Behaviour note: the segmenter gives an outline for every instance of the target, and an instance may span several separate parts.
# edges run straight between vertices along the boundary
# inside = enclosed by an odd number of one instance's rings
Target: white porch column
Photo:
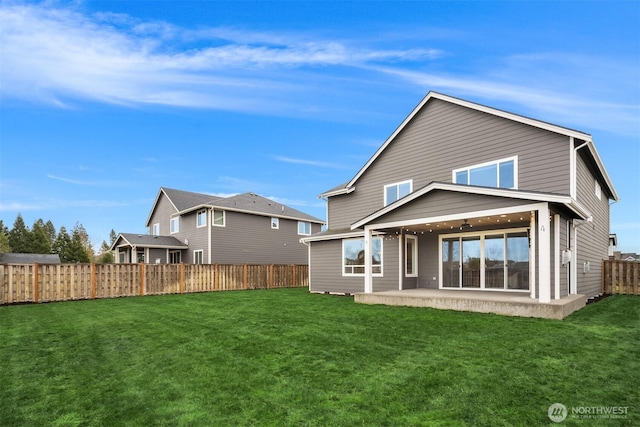
[[[210,264],[212,263],[212,234],[213,214],[213,210],[214,209],[210,208],[206,210],[207,217],[206,219],[207,223],[206,227],[207,231],[207,254],[208,252],[207,259],[207,263]]]
[[[364,279],[364,289],[365,293],[373,293],[372,278],[372,230],[369,226],[365,226],[364,239],[364,256],[365,260]]]
[[[136,260],[137,254],[137,248],[136,246],[132,246],[131,249],[131,255],[130,253],[131,263],[133,264],[137,263],[137,258]]]
[[[535,211],[531,211],[530,217],[529,238],[529,274],[530,298],[536,298],[536,246],[537,248],[536,239],[537,235],[536,231],[537,225],[536,227]]]
[[[578,231],[575,225],[574,221],[572,221],[571,228],[570,247],[571,253],[570,268],[569,266],[570,275],[570,279],[569,294],[577,294],[577,236]]]
[[[561,265],[560,242],[560,214],[555,214],[553,218],[554,231],[553,235],[554,243],[554,299],[560,299],[560,269]]]
[[[538,230],[539,242],[538,246],[539,280],[539,302],[548,304],[551,300],[551,258],[550,241],[551,235],[548,203],[543,203],[538,211],[538,221],[539,225]]]

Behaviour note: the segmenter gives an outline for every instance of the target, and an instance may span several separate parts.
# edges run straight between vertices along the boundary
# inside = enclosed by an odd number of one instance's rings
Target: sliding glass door
[[[442,236],[441,244],[442,287],[448,288],[507,290],[529,290],[529,241],[527,229],[517,229],[506,232],[489,231],[470,234]]]

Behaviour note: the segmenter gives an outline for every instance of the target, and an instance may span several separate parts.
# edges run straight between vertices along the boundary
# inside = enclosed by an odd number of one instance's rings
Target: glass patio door
[[[481,268],[480,257],[481,243],[479,236],[467,237],[462,238],[462,288],[480,288],[481,282],[480,283]]]

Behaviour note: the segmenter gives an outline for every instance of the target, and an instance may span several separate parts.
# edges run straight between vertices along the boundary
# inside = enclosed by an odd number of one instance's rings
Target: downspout
[[[587,222],[576,224],[575,220],[571,220],[571,229],[570,246],[571,256],[569,270],[570,268],[570,294],[577,294],[577,228]],[[572,199],[577,201],[577,158],[578,150],[588,145],[591,141],[585,141],[577,147],[573,147],[571,159],[571,186],[570,191]],[[570,138],[572,146],[574,145],[574,140],[573,137]],[[589,221],[593,221],[592,217],[586,220]]]

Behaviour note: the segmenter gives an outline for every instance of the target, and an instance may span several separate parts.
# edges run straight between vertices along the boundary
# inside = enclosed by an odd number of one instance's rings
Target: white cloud
[[[288,163],[305,165],[312,166],[327,168],[332,168],[343,169],[344,167],[334,163],[324,162],[311,160],[294,158],[283,156],[276,155],[278,156],[273,156],[274,159],[278,161]]]
[[[161,22],[144,22],[124,14],[102,13],[88,16],[71,9],[58,9],[35,5],[2,5],[0,9],[0,42],[2,46],[3,79],[2,92],[8,95],[64,107],[77,98],[125,105],[150,104],[223,109],[238,111],[273,110],[291,108],[285,100],[275,104],[273,94],[307,90],[304,68],[336,66],[358,67],[380,61],[404,61],[427,60],[436,57],[441,53],[434,49],[380,50],[350,47],[347,43],[330,40],[311,40],[299,35],[243,32],[239,30],[215,29],[192,31]]]

